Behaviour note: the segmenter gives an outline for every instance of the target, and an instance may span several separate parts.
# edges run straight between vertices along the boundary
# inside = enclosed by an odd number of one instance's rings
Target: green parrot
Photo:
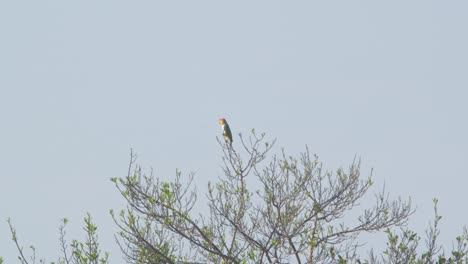
[[[228,124],[224,118],[220,118],[219,120],[219,124],[222,126],[223,134],[223,135],[225,139],[230,145],[232,148],[232,141],[233,143],[232,134],[230,128]]]

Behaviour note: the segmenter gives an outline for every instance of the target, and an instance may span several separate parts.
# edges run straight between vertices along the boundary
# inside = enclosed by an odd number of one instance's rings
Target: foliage
[[[370,260],[366,262],[371,264],[384,263],[382,264],[399,263],[422,264],[455,264],[468,263],[468,231],[465,227],[462,235],[456,237],[456,243],[450,255],[444,253],[440,254],[443,248],[437,241],[440,233],[439,222],[442,218],[438,213],[437,206],[438,200],[434,198],[434,220],[426,232],[425,244],[426,248],[422,254],[418,254],[417,250],[421,239],[416,232],[406,229],[401,230],[401,234],[399,235],[389,229],[386,230],[388,240],[387,243],[387,248],[384,253],[380,258],[371,253]]]
[[[157,263],[150,259],[157,258],[160,263],[175,263],[189,259],[214,263],[339,263],[356,260],[357,235],[363,232],[372,232],[404,225],[413,211],[411,203],[400,200],[391,201],[385,191],[378,193],[373,206],[363,211],[354,224],[346,224],[342,220],[346,213],[355,208],[372,185],[371,177],[361,179],[360,162],[355,160],[347,169],[340,168],[334,173],[324,170],[317,156],[311,156],[308,149],[297,158],[288,155],[284,152],[266,161],[274,142],[264,142],[264,135],[253,134],[245,140],[240,134],[241,150],[237,151],[229,145],[220,142],[223,152],[223,174],[217,183],[209,183],[206,203],[210,209],[208,215],[197,214],[193,209],[197,200],[197,194],[192,184],[194,176],[190,174],[186,183],[178,171],[173,182],[162,182],[151,173],[147,176],[135,162],[135,154],[131,154],[128,177],[113,180],[129,207],[117,216],[111,213],[120,229],[119,244],[129,263]],[[254,190],[251,186],[260,187]]]
[[[186,263],[246,264],[251,263],[355,263],[378,264],[402,263],[417,264],[455,264],[468,263],[468,232],[466,228],[457,239],[452,251],[448,253],[438,244],[440,215],[437,210],[437,200],[434,199],[434,219],[427,231],[423,250],[420,236],[405,225],[414,211],[410,202],[399,199],[391,200],[385,189],[375,194],[372,206],[366,209],[357,206],[373,185],[371,177],[361,177],[360,160],[354,160],[348,167],[330,171],[326,171],[316,155],[311,155],[308,148],[296,158],[287,154],[283,149],[279,155],[269,155],[275,142],[266,142],[263,135],[253,132],[248,138],[240,137],[238,149],[218,140],[222,150],[222,174],[215,183],[208,182],[208,191],[202,199],[198,199],[193,173],[185,177],[179,170],[172,181],[163,181],[154,175],[152,170],[146,174],[136,162],[136,155],[131,151],[128,173],[125,178],[111,178],[127,205],[126,209],[110,213],[119,230],[116,239],[126,262],[135,264]],[[102,254],[98,242],[97,229],[88,213],[84,220],[85,242],[74,240],[69,244],[65,239],[68,219],[63,219],[59,228],[60,234],[59,239],[62,255],[54,264],[108,264],[108,252]],[[357,251],[360,245],[357,240],[358,235],[365,232],[385,232],[387,236],[387,248],[381,253],[370,252],[368,257],[358,256]],[[45,259],[36,259],[36,248],[30,245],[31,256],[25,257],[25,251],[18,241],[16,230],[8,219],[13,241],[18,249],[20,264],[46,264]],[[205,214],[200,213],[200,204],[206,204]]]
[[[97,231],[97,226],[92,221],[90,214],[88,213],[84,219],[85,224],[84,229],[86,236],[86,240],[83,242],[77,240],[73,240],[69,245],[65,239],[66,235],[65,227],[68,223],[68,219],[64,218],[61,223],[59,229],[60,234],[59,239],[62,255],[56,262],[49,262],[52,264],[107,264],[108,262],[109,253],[101,254],[101,251],[99,247]],[[12,239],[16,246],[19,254],[18,258],[21,264],[45,264],[46,262],[45,258],[39,259],[36,258],[36,248],[33,246],[29,246],[33,254],[28,258],[26,257],[24,249],[19,242],[16,231],[13,226],[10,219],[6,222],[8,222],[12,236]]]

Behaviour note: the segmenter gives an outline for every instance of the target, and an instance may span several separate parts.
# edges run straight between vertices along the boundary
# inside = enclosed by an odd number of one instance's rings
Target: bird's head
[[[222,125],[226,124],[226,120],[224,118],[220,118],[219,120],[219,124]]]

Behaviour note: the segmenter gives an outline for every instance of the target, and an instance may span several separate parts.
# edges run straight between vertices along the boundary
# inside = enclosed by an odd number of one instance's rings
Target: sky
[[[356,155],[362,159],[362,174],[368,176],[372,167],[375,186],[370,192],[378,192],[384,185],[393,198],[410,198],[417,209],[408,226],[422,234],[432,217],[432,198],[438,197],[441,220],[441,240],[449,252],[453,241],[467,223],[468,213],[464,197],[468,183],[468,139],[467,105],[468,91],[468,35],[466,31],[468,2],[460,0],[330,1],[127,1],[117,0],[89,1],[17,1],[0,1],[0,254],[7,263],[15,263],[17,252],[11,240],[6,219],[10,217],[24,246],[36,245],[38,255],[51,262],[59,257],[58,228],[61,218],[70,218],[67,239],[83,239],[82,219],[89,211],[97,225],[102,249],[111,253],[111,263],[124,263],[114,239],[115,226],[109,214],[110,209],[120,210],[126,205],[109,178],[126,176],[130,147],[138,153],[138,163],[163,179],[170,180],[178,167],[185,173],[195,172],[197,185],[201,191],[221,174],[221,150],[216,141],[221,132],[217,118],[226,117],[234,134],[248,134],[252,128],[265,133],[289,153],[296,156],[308,146],[330,170],[348,166]],[[384,239],[376,238],[371,242],[377,247],[386,245]]]

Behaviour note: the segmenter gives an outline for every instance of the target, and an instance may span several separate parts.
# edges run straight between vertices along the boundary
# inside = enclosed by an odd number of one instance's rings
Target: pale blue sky
[[[58,254],[58,225],[61,218],[70,217],[69,238],[81,238],[82,217],[89,210],[99,226],[101,245],[111,252],[111,263],[123,263],[113,237],[115,228],[108,213],[110,208],[119,209],[125,205],[108,178],[126,174],[129,148],[133,147],[139,154],[141,164],[155,169],[157,175],[170,180],[178,167],[186,172],[195,171],[200,190],[220,173],[220,152],[215,137],[221,135],[217,119],[225,116],[235,133],[247,133],[252,128],[265,132],[289,152],[296,155],[307,144],[330,169],[348,165],[356,154],[362,158],[364,174],[374,167],[375,192],[385,184],[393,196],[411,197],[418,209],[409,226],[422,233],[432,215],[432,197],[438,197],[442,222],[442,238],[450,251],[452,240],[467,223],[466,197],[468,153],[467,93],[468,51],[468,1],[270,1],[19,1],[0,1],[0,180],[0,254],[7,263],[15,263],[16,252],[9,235],[6,218],[11,216],[23,243],[36,245],[40,255],[52,261]]]

